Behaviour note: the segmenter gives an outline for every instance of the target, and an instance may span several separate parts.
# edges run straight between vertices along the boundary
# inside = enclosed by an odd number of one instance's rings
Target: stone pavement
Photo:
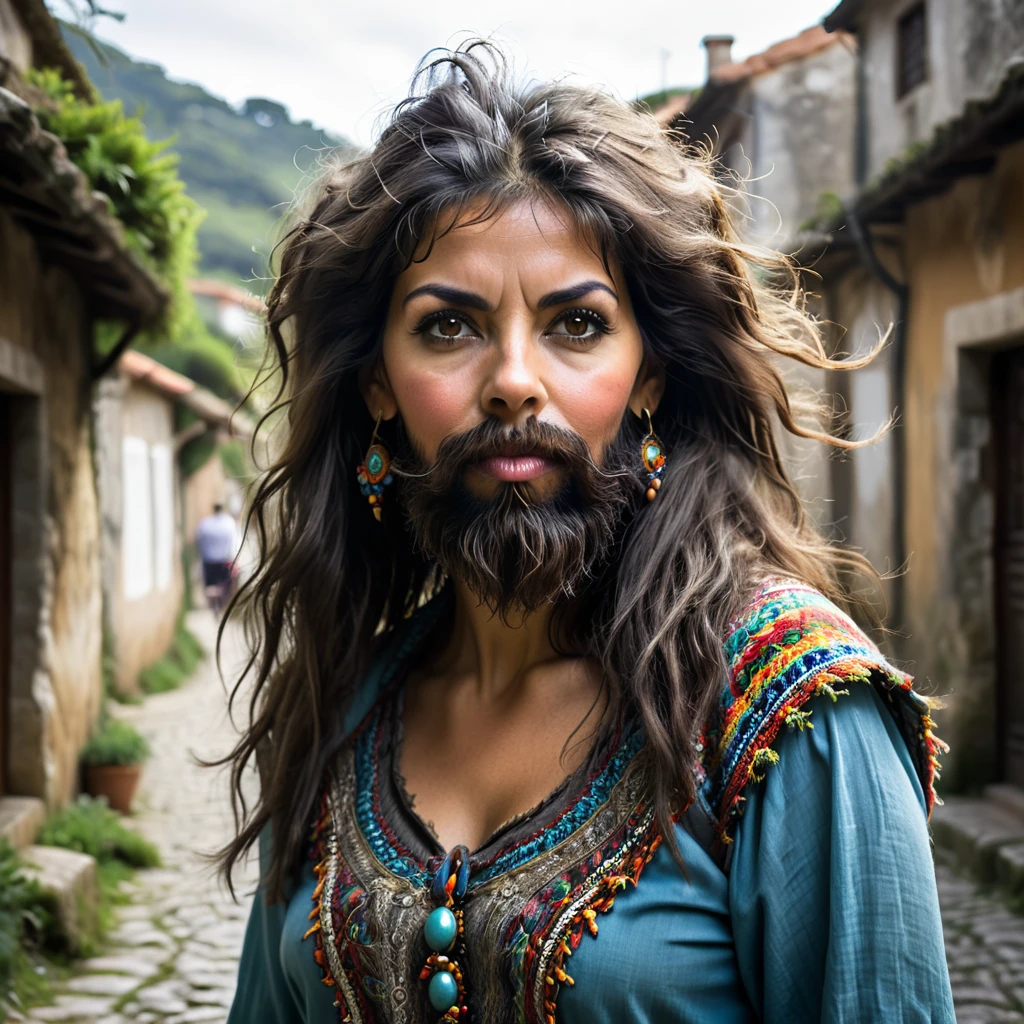
[[[234,876],[240,903],[236,904],[197,852],[216,848],[233,834],[226,771],[195,766],[188,751],[207,758],[228,752],[237,735],[226,715],[226,696],[212,659],[208,657],[189,681],[176,691],[147,697],[141,705],[117,707],[116,713],[134,724],[149,739],[154,754],[146,764],[132,824],[160,847],[164,867],[139,871],[131,886],[132,904],[118,908],[116,924],[103,955],[81,963],[52,1006],[32,1009],[28,1022],[74,1022],[78,1024],[205,1024],[224,1023],[235,985],[238,959],[256,875],[255,857]],[[190,614],[188,624],[209,653],[215,646],[215,622],[205,609]],[[243,650],[238,626],[225,636],[224,669],[229,682]],[[236,704],[236,720],[243,721],[247,710],[244,698]],[[254,767],[247,786],[254,795],[257,783]]]
[[[109,947],[102,956],[82,963],[52,1006],[33,1010],[27,1022],[73,1024],[223,1024],[233,995],[238,959],[255,876],[255,860],[237,874],[236,886],[241,902],[237,906],[196,853],[214,848],[230,836],[232,827],[226,773],[194,766],[187,751],[206,756],[227,752],[236,735],[226,715],[226,696],[209,658],[180,690],[147,698],[142,705],[118,708],[118,714],[133,722],[150,739],[154,755],[147,763],[133,823],[160,847],[165,867],[139,872],[133,887],[134,903],[120,909]],[[1010,911],[1001,901],[940,860],[937,875],[958,1024],[1024,1024],[1024,917]],[[214,622],[207,612],[194,612],[188,623],[209,652],[214,648]],[[227,635],[224,661],[226,678],[242,656],[239,632]],[[247,780],[249,792],[255,792],[255,768]],[[245,714],[244,701],[236,706],[239,716]]]
[[[1000,900],[940,860],[936,868],[949,968],[958,1024],[1024,1024],[1024,916],[1014,913]]]

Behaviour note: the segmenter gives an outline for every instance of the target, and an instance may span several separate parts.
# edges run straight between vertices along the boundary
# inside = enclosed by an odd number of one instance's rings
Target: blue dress
[[[509,948],[485,968],[470,948],[467,988],[493,985],[500,998],[474,1010],[473,1020],[545,1021],[560,1024],[706,1024],[821,1021],[954,1022],[927,822],[935,742],[926,713],[917,714],[909,684],[834,606],[799,585],[779,583],[764,589],[734,625],[725,645],[732,675],[717,716],[701,738],[709,756],[698,770],[701,808],[716,825],[716,843],[679,819],[673,827],[687,870],[681,871],[665,842],[647,841],[635,813],[622,817],[633,832],[619,830],[578,873],[567,872],[556,856],[581,839],[625,790],[628,739],[621,736],[559,812],[559,844],[540,852],[528,819],[517,823],[533,844],[528,862],[507,852],[473,867],[485,890],[522,877],[532,867],[554,878],[510,917]],[[391,820],[383,837],[375,832],[371,810],[359,811],[359,796],[377,784],[359,769],[358,749],[373,749],[385,688],[415,647],[399,644],[373,670],[350,713],[354,766],[338,799],[351,793],[351,819],[334,812],[354,845],[341,844],[342,866],[330,875],[333,906],[314,896],[329,858],[305,864],[285,902],[269,906],[257,891],[244,942],[237,991],[227,1024],[327,1024],[341,1020],[434,1020],[416,1000],[420,978],[381,971],[380,948],[403,927],[372,901],[386,890],[388,907],[426,891],[418,870],[437,863]],[[610,887],[573,887],[641,833]],[[573,917],[575,893],[593,893]],[[268,855],[266,831],[260,843],[261,865]],[[380,799],[362,801],[379,813]],[[367,881],[370,865],[382,875]]]

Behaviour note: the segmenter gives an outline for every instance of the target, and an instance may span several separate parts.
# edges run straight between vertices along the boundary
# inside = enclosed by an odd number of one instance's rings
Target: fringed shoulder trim
[[[939,776],[938,754],[949,749],[934,733],[930,710],[942,706],[940,701],[915,693],[911,676],[894,667],[850,618],[816,589],[792,580],[771,579],[764,583],[746,609],[731,623],[724,645],[729,678],[716,710],[699,737],[698,752],[704,779],[700,790],[714,818],[720,842],[731,843],[748,784],[762,781],[768,768],[780,759],[773,745],[782,725],[802,731],[813,727],[812,712],[803,707],[811,697],[822,693],[836,700],[854,681],[874,684],[892,712],[908,746],[924,792],[928,815],[937,801],[934,785]]]

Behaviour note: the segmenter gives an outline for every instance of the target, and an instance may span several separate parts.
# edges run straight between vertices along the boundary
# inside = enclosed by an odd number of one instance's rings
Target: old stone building
[[[92,195],[85,178],[67,158],[58,140],[42,131],[26,100],[33,97],[22,76],[35,62],[58,66],[84,95],[89,85],[65,49],[42,0],[0,0],[0,389],[0,796],[34,797],[57,806],[78,789],[78,753],[94,723],[101,697],[101,551],[90,410],[94,383],[110,363],[93,350],[93,325],[98,317],[125,324],[125,343],[134,329],[158,318],[166,300],[157,282],[129,252],[103,198]]]
[[[844,0],[824,22],[830,30],[855,33],[859,44],[857,112],[852,124],[856,188],[827,226],[833,240],[851,239],[860,261],[845,268],[834,259],[823,274],[830,315],[858,337],[891,320],[896,325],[883,371],[857,371],[849,398],[855,420],[871,419],[883,407],[897,410],[901,420],[886,447],[857,452],[836,489],[855,543],[887,548],[908,567],[893,592],[905,636],[894,644],[924,687],[946,698],[941,728],[954,749],[945,760],[948,789],[973,789],[996,781],[1024,788],[1024,380],[1024,7],[985,0]]]
[[[712,144],[727,180],[738,174],[745,237],[793,253],[810,272],[805,278],[835,354],[864,352],[888,331],[888,344],[869,366],[808,381],[836,398],[851,436],[869,437],[895,413],[896,425],[882,440],[844,457],[799,463],[804,493],[829,501],[822,521],[884,571],[907,567],[885,581],[887,620],[895,632],[882,640],[916,677],[920,689],[946,698],[939,731],[953,746],[943,765],[946,792],[1005,781],[1024,788],[1024,587],[1024,201],[1024,7],[989,0],[843,0],[823,23],[744,62],[732,62],[728,38],[710,38],[708,83],[674,126]]]
[[[735,213],[735,220],[746,242],[794,254],[806,246],[804,226],[816,213],[822,197],[846,194],[853,186],[853,138],[848,129],[855,106],[856,59],[853,38],[845,33],[830,34],[819,24],[742,60],[733,60],[731,36],[706,36],[707,79],[700,91],[669,122],[669,128],[712,151]],[[780,441],[809,512],[825,526],[833,525],[832,484],[828,450],[818,442],[806,442],[780,430]],[[803,392],[812,400],[827,387],[824,372],[786,362],[782,367],[795,394]]]
[[[101,551],[104,622],[112,663],[112,684],[121,695],[139,691],[139,673],[166,654],[174,636],[185,593],[192,580],[186,578],[183,553],[190,550],[199,518],[210,513],[215,503],[240,506],[241,482],[230,477],[216,451],[230,437],[248,441],[252,432],[251,421],[228,403],[143,354],[129,349],[95,389],[95,454],[102,529]],[[206,436],[211,457],[186,477],[179,467],[179,454],[184,445]]]

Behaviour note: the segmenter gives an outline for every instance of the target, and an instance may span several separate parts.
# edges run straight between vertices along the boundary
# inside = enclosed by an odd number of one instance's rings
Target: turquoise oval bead
[[[448,907],[437,907],[429,915],[424,925],[424,934],[429,947],[433,951],[441,953],[448,951],[454,943],[457,932],[457,922],[454,914]]]
[[[371,474],[376,475],[383,469],[383,457],[377,452],[372,452],[367,461],[367,467]]]
[[[449,972],[441,970],[433,975],[428,985],[428,996],[433,1008],[439,1012],[443,1012],[455,1005],[458,995],[458,987],[454,978]]]

